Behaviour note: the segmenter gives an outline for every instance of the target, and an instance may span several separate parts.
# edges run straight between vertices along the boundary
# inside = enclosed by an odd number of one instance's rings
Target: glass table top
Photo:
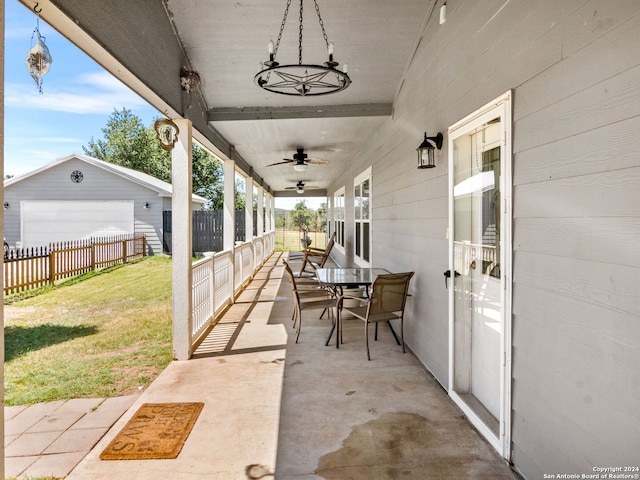
[[[315,272],[319,282],[326,285],[346,286],[347,285],[371,285],[378,275],[391,273],[383,268],[319,268]]]

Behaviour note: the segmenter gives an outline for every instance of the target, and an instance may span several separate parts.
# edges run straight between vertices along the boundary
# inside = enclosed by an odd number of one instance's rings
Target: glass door
[[[509,405],[507,355],[510,351],[509,300],[510,285],[508,285],[510,257],[510,206],[510,156],[507,139],[507,98],[497,104],[493,103],[489,107],[451,128],[449,134],[450,176],[450,269],[449,273],[450,305],[450,393],[474,424],[501,453],[508,455],[507,429]]]

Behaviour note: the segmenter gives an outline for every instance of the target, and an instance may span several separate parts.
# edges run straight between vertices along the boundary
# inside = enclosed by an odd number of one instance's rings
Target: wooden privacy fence
[[[85,240],[52,243],[47,247],[40,247],[28,249],[12,249],[5,252],[4,263],[4,290],[5,294],[18,292],[38,287],[95,270],[112,266],[145,256],[147,248],[145,236],[138,234],[109,237],[93,238]]]
[[[197,210],[192,212],[192,246],[193,252],[218,252],[223,250],[223,228],[224,222],[222,210]],[[172,253],[172,211],[166,209],[163,213],[163,252],[170,254]],[[236,210],[235,215],[235,241],[244,242],[246,237],[246,225],[245,220],[246,214],[245,210]],[[257,212],[253,211],[254,223],[254,231],[253,235],[257,236]]]

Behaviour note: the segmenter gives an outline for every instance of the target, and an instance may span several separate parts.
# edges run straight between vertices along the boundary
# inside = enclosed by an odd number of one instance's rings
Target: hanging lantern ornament
[[[37,19],[37,24],[31,39],[33,46],[29,51],[25,63],[31,76],[37,84],[39,93],[42,94],[42,78],[49,70],[52,62],[52,58],[48,48],[45,42],[45,38],[40,34],[39,27],[39,14],[42,9],[36,11],[37,2],[34,10],[38,16]],[[34,46],[33,44],[34,38],[37,38]]]

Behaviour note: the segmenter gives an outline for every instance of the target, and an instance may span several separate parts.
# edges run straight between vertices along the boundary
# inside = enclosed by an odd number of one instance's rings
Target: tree
[[[316,226],[315,224],[316,231],[320,231],[325,232],[327,228],[327,205],[324,201],[323,203],[321,203],[316,212]]]
[[[312,210],[308,208],[304,201],[299,201],[301,202],[297,202],[294,208],[291,212],[291,218],[293,225],[297,226],[301,230],[308,230],[311,224],[313,216]]]
[[[153,127],[145,127],[141,119],[125,108],[119,110],[114,110],[102,131],[104,135],[103,139],[96,140],[92,137],[87,146],[83,148],[84,153],[107,162],[136,170],[153,176],[171,184],[171,154],[160,147]],[[224,169],[221,161],[196,144],[192,150],[193,192],[207,199],[206,209],[223,209],[223,177]]]
[[[299,230],[301,230],[303,235],[302,237],[303,247],[308,247],[312,241],[308,236],[308,231],[311,224],[314,219],[313,211],[308,207],[304,201],[298,201],[291,213],[291,218],[293,225],[298,226]]]
[[[167,182],[171,182],[171,154],[161,148],[155,136],[154,128],[144,126],[140,118],[124,107],[120,111],[115,110],[108,119],[106,127],[102,129],[104,139],[94,140],[93,136],[86,147],[82,146],[84,153],[107,162],[146,173]]]
[[[202,148],[194,144],[192,151],[192,160],[193,192],[209,200],[207,207],[208,209],[221,210],[224,204],[224,197],[223,182],[224,168],[222,162]]]
[[[245,210],[246,206],[246,179],[237,173],[236,172],[235,179],[234,198],[235,210]]]

